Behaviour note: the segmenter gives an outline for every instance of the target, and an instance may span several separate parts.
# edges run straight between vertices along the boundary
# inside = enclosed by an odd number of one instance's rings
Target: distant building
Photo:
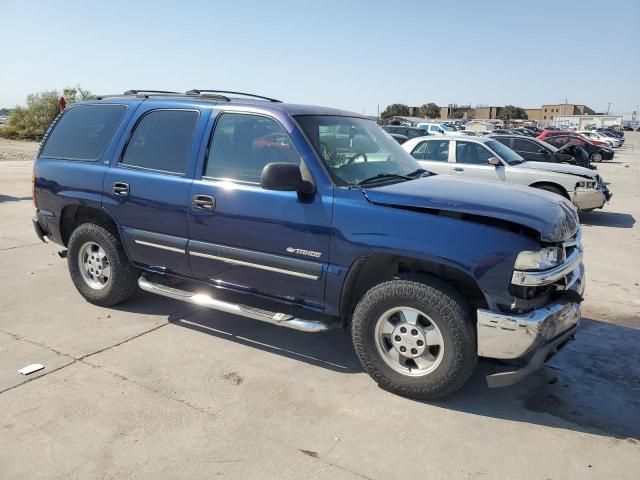
[[[542,123],[546,123],[550,124],[554,123],[556,117],[560,116],[575,115],[593,115],[596,113],[592,109],[585,105],[563,103],[565,104],[543,104],[541,108],[541,118],[539,119]]]
[[[559,115],[554,118],[552,125],[559,127],[574,127],[579,130],[582,130],[593,127],[597,128],[616,125],[621,127],[623,117],[620,115],[593,114],[591,115]]]
[[[481,120],[497,119],[503,107],[493,106],[476,106],[475,110],[475,114],[474,118]]]
[[[474,118],[474,110],[471,105],[461,106],[454,104],[450,104],[449,106],[440,108],[440,119],[467,119]]]
[[[527,120],[537,122],[541,120],[542,109],[540,108],[531,108],[529,109],[525,109],[525,111],[527,115]]]

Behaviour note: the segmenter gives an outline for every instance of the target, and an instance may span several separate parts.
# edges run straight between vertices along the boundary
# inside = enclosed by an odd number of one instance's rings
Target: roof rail
[[[229,91],[223,90],[199,89],[191,89],[184,94],[189,95],[193,95],[195,96],[210,93],[230,94],[235,95],[240,95],[266,100],[270,102],[279,103],[283,101],[272,98],[258,95],[244,92]]]
[[[125,91],[123,95],[136,95],[148,93],[155,94],[180,94],[180,92],[169,91],[157,90],[135,89],[131,89],[133,90],[129,90]]]

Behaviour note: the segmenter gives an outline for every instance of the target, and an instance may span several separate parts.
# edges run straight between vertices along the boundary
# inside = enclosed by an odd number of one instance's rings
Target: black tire
[[[558,188],[551,185],[540,185],[535,187],[536,188],[550,192],[554,193],[563,197],[563,198],[567,198],[566,197],[562,191]]]
[[[603,158],[603,156],[602,154],[598,152],[594,152],[591,156],[591,161],[597,163],[598,163],[602,162]]]
[[[365,371],[384,389],[396,394],[422,400],[434,400],[450,394],[461,387],[473,373],[477,362],[477,346],[475,328],[470,308],[461,295],[443,282],[428,275],[419,275],[385,282],[374,287],[366,293],[357,306],[354,313],[351,327],[353,344],[357,355]],[[413,377],[400,373],[389,366],[379,352],[376,342],[376,324],[383,314],[389,310],[399,306],[410,307],[425,313],[439,327],[444,343],[442,358],[435,370],[422,376]]]
[[[72,233],[68,243],[67,259],[69,272],[72,280],[79,293],[89,302],[100,306],[112,306],[127,300],[137,291],[137,280],[139,273],[137,269],[130,264],[123,247],[112,225],[96,221],[95,223],[85,223],[78,226]],[[93,288],[84,278],[80,270],[79,258],[80,250],[88,242],[94,242],[103,249],[107,256],[110,268],[110,277],[102,289]]]

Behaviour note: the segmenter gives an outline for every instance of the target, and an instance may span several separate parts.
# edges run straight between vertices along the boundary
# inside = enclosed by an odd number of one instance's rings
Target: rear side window
[[[199,115],[198,111],[172,110],[156,110],[146,114],[138,123],[129,141],[122,159],[121,163],[125,165],[179,174],[185,173],[188,157]]]
[[[55,158],[77,160],[95,161],[100,158],[124,115],[127,107],[123,105],[114,105],[105,104],[101,105],[76,105],[65,112],[54,127],[41,152],[41,156]]]
[[[512,139],[512,147],[511,145],[512,150],[533,153],[539,153],[540,148],[535,142],[521,139]]]
[[[431,140],[433,141],[425,142],[427,146],[424,155],[423,160],[429,161],[448,162],[449,152],[449,140]]]

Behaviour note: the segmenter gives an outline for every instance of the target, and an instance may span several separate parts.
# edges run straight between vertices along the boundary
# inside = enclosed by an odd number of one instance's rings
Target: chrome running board
[[[269,323],[301,331],[314,333],[321,332],[331,329],[332,325],[319,320],[309,320],[296,318],[291,315],[264,310],[244,305],[231,303],[215,299],[207,294],[195,293],[152,282],[142,275],[138,280],[138,284],[141,289],[145,291],[192,304]]]

